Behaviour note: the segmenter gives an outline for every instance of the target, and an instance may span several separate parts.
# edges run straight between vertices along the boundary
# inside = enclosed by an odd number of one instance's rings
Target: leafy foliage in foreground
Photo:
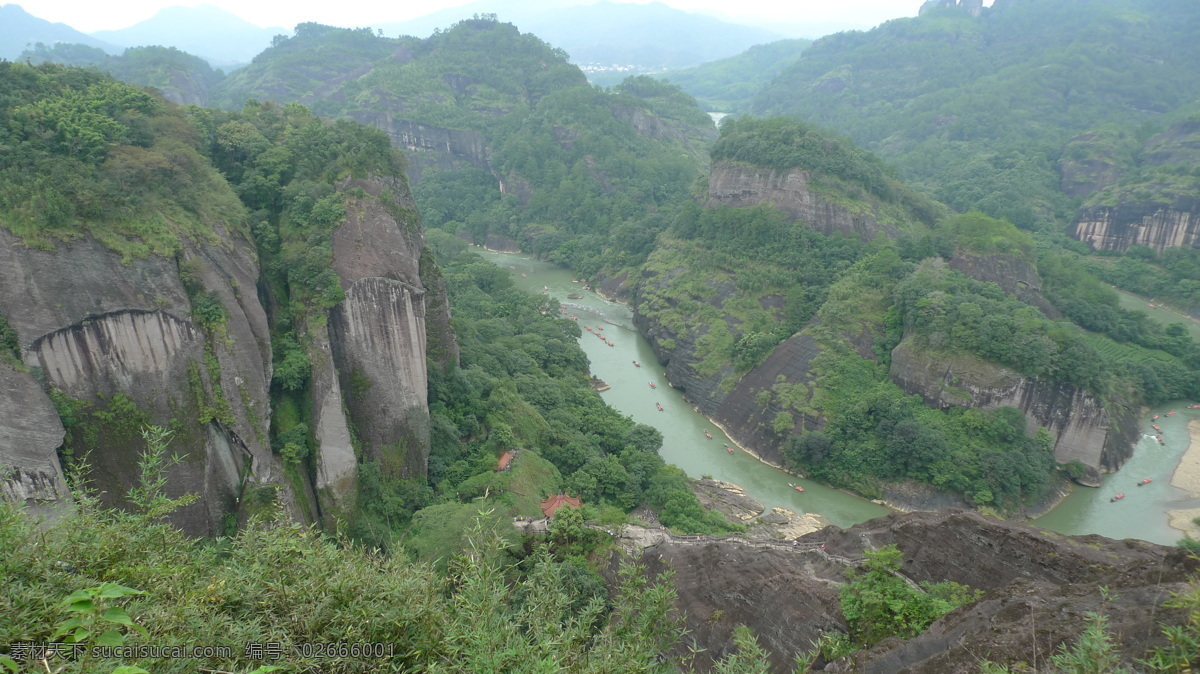
[[[119,664],[134,664],[154,672],[195,672],[199,668],[245,671],[262,664],[282,665],[289,671],[356,672],[405,671],[482,671],[667,672],[674,667],[658,658],[682,637],[668,577],[650,581],[635,567],[625,568],[612,602],[593,597],[580,611],[571,609],[576,596],[563,579],[563,568],[542,550],[519,567],[502,565],[495,541],[479,533],[445,577],[397,556],[382,556],[331,541],[299,526],[255,520],[235,538],[197,543],[149,516],[100,510],[90,498],[83,497],[76,512],[67,515],[51,529],[35,536],[35,523],[11,504],[0,504],[0,576],[6,589],[0,603],[6,619],[0,622],[0,638],[6,644],[54,641],[57,625],[70,624],[74,610],[61,599],[95,587],[111,604],[106,621],[140,626],[124,634],[124,646],[153,645],[166,648],[203,645],[229,648],[229,658],[95,658],[88,650],[80,660],[52,662],[66,673],[110,671]],[[300,646],[307,643],[379,644],[382,657],[314,656]],[[281,644],[280,659],[255,660],[246,647],[253,644]]]

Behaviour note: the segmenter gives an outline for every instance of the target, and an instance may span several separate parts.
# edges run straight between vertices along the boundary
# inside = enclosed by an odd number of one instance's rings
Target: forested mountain
[[[125,47],[158,46],[172,47],[204,58],[214,66],[227,67],[246,63],[269,45],[273,37],[287,31],[278,27],[263,28],[250,23],[229,12],[212,5],[200,5],[193,7],[175,6],[163,8],[150,18],[122,29],[97,31],[92,35],[98,39]]]
[[[388,35],[409,35],[424,37],[473,15],[493,14],[501,21],[515,24],[522,32],[532,33],[569,54],[573,64],[590,66],[631,66],[634,73],[686,67],[736,54],[753,45],[779,40],[782,36],[767,30],[731,23],[701,14],[688,13],[657,2],[643,4],[602,1],[589,4],[549,3],[544,0],[525,2],[483,0],[459,7],[439,11],[410,21],[377,25]]]
[[[686,70],[676,70],[652,75],[677,85],[694,98],[705,110],[734,113],[746,111],[757,93],[778,75],[794,63],[813,41],[805,39],[791,39],[757,45],[737,55],[711,61]]]
[[[683,208],[636,280],[629,283],[642,329],[653,341],[673,380],[702,409],[761,452],[862,492],[892,498],[897,480],[914,479],[965,495],[969,503],[1012,509],[1037,500],[1052,483],[1055,460],[1077,479],[1095,485],[1100,470],[1116,469],[1129,455],[1138,432],[1132,414],[1140,405],[1200,394],[1200,351],[1181,325],[1166,328],[1120,305],[1074,255],[1035,242],[1011,224],[979,213],[952,215],[898,184],[876,158],[795,121],[726,120],[714,149],[704,210]],[[979,429],[1008,415],[1016,435]],[[994,419],[984,423],[974,416],[982,411]]]
[[[665,210],[682,200],[704,161],[706,141],[715,133],[710,119],[678,88],[645,77],[632,79],[608,92],[588,86],[582,72],[566,60],[566,54],[513,27],[487,18],[463,22],[426,40],[381,38],[367,30],[352,31],[307,24],[222,83],[217,100],[229,106],[251,98],[311,103],[319,114],[354,119],[389,131],[394,143],[411,151],[410,175],[428,225],[466,231],[483,241],[489,234],[524,241],[538,251],[590,275],[611,259],[620,266],[635,265],[649,253],[655,234],[669,223]]]
[[[933,9],[916,18],[893,20],[871,31],[843,33],[818,40],[798,62],[760,93],[752,108],[756,114],[790,114],[846,134],[895,165],[905,178],[959,211],[977,209],[1027,228],[1066,224],[1078,203],[1059,189],[1058,161],[1069,139],[1105,124],[1116,124],[1142,139],[1179,118],[1196,100],[1200,85],[1192,75],[1200,65],[1200,48],[1192,38],[1200,27],[1200,7],[1185,0],[1101,0],[1084,4],[1049,0],[1012,0],[994,3],[977,17],[957,6]]]
[[[17,4],[0,5],[0,58],[12,60],[16,58],[21,52],[37,43],[53,44],[60,43],[76,43],[83,44],[113,53],[120,51],[120,47],[80,32],[63,23],[54,23],[36,17],[26,12]]]
[[[448,266],[444,277],[428,251],[404,175],[405,163],[383,132],[350,121],[324,122],[298,104],[248,103],[240,112],[178,107],[91,70],[7,64],[1,234],[12,239],[2,277],[6,375],[31,389],[14,419],[56,409],[63,423],[37,437],[44,476],[24,486],[36,494],[41,483],[65,487],[53,448],[62,441],[66,475],[77,481],[87,475],[86,452],[116,505],[130,482],[140,424],[168,425],[188,463],[168,470],[172,490],[182,490],[198,469],[216,475],[195,504],[179,512],[180,523],[196,533],[216,533],[277,500],[292,519],[322,522],[382,548],[426,505],[409,535],[410,548],[431,561],[454,553],[464,524],[478,515],[478,495],[494,504],[495,520],[538,514],[538,502],[562,487],[618,514],[644,502],[662,511],[662,522],[689,531],[723,531],[732,527],[702,510],[681,472],[656,455],[661,436],[614,413],[590,390],[576,325],[559,319],[556,307],[525,297],[493,265],[455,257],[466,245],[445,233],[439,245]],[[521,448],[519,468],[494,477],[497,456]],[[246,451],[253,479],[238,480],[236,451]],[[451,333],[447,304],[455,306],[457,338]],[[75,265],[77,273],[64,277],[47,270]],[[508,480],[519,480],[519,500],[508,495]],[[60,308],[46,316],[42,302],[55,300]],[[36,270],[36,288],[20,269]]]
[[[81,44],[60,43],[52,46],[38,43],[22,53],[20,60],[36,65],[47,62],[80,67],[95,67],[126,83],[158,90],[167,100],[179,104],[207,105],[210,95],[210,89],[224,77],[221,71],[215,70],[203,59],[170,47],[157,46],[129,48],[119,55],[111,55],[100,49]]]

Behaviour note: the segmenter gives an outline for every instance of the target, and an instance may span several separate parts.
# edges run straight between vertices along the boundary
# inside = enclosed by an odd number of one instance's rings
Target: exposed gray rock
[[[710,176],[706,206],[710,208],[725,205],[739,207],[771,205],[795,220],[802,220],[824,234],[841,233],[858,237],[866,241],[873,240],[878,233],[893,237],[900,233],[894,225],[880,223],[871,213],[863,211],[854,212],[842,206],[825,201],[809,188],[810,172],[799,168],[781,170],[722,160],[714,163]]]
[[[1111,250],[1123,252],[1133,245],[1145,245],[1160,253],[1169,247],[1195,247],[1200,241],[1200,200],[1188,197],[1181,197],[1169,203],[1143,202],[1124,203],[1114,207],[1100,206],[1080,210],[1071,233],[1074,238],[1090,244],[1097,250]]]
[[[27,366],[40,368],[46,383],[102,412],[117,393],[127,396],[150,423],[178,428],[169,449],[185,458],[170,470],[167,492],[174,496],[197,491],[201,499],[171,516],[176,523],[192,534],[217,534],[223,530],[225,515],[237,508],[244,478],[256,484],[275,484],[289,515],[299,517],[292,492],[266,442],[269,421],[270,341],[266,318],[255,291],[259,272],[251,243],[217,227],[214,243],[185,241],[179,256],[206,292],[213,293],[225,309],[224,335],[207,337],[192,323],[190,304],[176,260],[156,256],[126,260],[87,236],[60,245],[53,252],[25,248],[7,231],[0,229],[0,293],[9,322],[17,332]],[[144,445],[127,418],[116,420],[127,428],[120,436],[103,434],[93,438],[89,460],[103,502],[118,507],[137,478],[139,457]],[[224,407],[219,419],[208,420],[203,410]]]
[[[1055,460],[1061,463],[1079,461],[1091,471],[1079,481],[1090,486],[1099,486],[1099,473],[1117,470],[1132,454],[1138,429],[1132,410],[1119,408],[1110,410],[1096,397],[1084,390],[1064,383],[1023,376],[1009,369],[966,354],[936,353],[917,345],[914,338],[908,336],[893,350],[889,377],[908,394],[921,396],[928,405],[942,409],[954,406],[966,406],[988,409],[999,407],[1014,407],[1025,413],[1029,433],[1044,426],[1054,438]]]
[[[348,182],[343,188],[359,187],[378,197],[386,188],[397,201],[392,211],[375,199],[348,198],[346,219],[333,233],[333,265],[345,291],[345,300],[329,312],[328,331],[334,367],[338,373],[343,400],[362,446],[363,460],[381,460],[386,473],[396,478],[425,476],[429,449],[429,417],[427,399],[425,292],[420,270],[424,241],[406,184],[376,180]],[[393,213],[401,214],[399,223]]]
[[[979,281],[995,283],[1006,293],[1041,310],[1043,314],[1052,319],[1060,318],[1061,314],[1041,293],[1042,282],[1036,268],[1029,262],[1015,255],[1003,254],[980,255],[958,249],[948,263],[951,268]]]
[[[31,375],[0,359],[0,496],[11,502],[24,504],[36,513],[52,513],[55,509],[72,501],[56,451],[63,441],[65,431],[51,402]]]

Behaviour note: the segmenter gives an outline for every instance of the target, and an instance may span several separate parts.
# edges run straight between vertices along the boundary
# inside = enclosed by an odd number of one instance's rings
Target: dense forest
[[[1082,6],[1051,0],[998,3],[976,18],[956,7],[934,9],[919,17],[892,20],[870,31],[842,33],[816,41],[793,66],[758,93],[752,110],[757,114],[790,114],[847,135],[895,165],[904,178],[960,212],[976,209],[1024,227],[1051,228],[1067,219],[1076,204],[1059,190],[1058,160],[1070,138],[1106,125],[1116,125],[1136,137],[1184,116],[1198,93],[1192,73],[1200,63],[1200,55],[1192,38],[1200,20],[1195,4],[1184,1],[1106,0]]]

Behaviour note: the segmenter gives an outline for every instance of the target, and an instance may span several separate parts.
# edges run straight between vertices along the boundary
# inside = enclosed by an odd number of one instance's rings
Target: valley
[[[21,55],[0,63],[0,582],[0,669],[70,674],[306,671],[867,672],[1188,671],[1199,656],[1200,510],[1200,323],[1183,314],[1200,305],[1199,5],[1168,0],[938,0],[870,29],[797,40],[652,3],[550,7],[545,0],[503,5],[517,23],[481,0],[474,15],[348,28],[309,16],[277,35],[217,8],[164,8],[150,21],[93,38],[4,7],[0,48]],[[137,651],[35,657],[23,644],[197,644],[204,634],[213,656],[172,659]],[[300,645],[341,641],[394,646],[381,660],[316,657]],[[598,87],[593,66],[612,59],[651,70]],[[244,646],[279,643],[275,658]],[[781,32],[796,10],[776,7]]]

